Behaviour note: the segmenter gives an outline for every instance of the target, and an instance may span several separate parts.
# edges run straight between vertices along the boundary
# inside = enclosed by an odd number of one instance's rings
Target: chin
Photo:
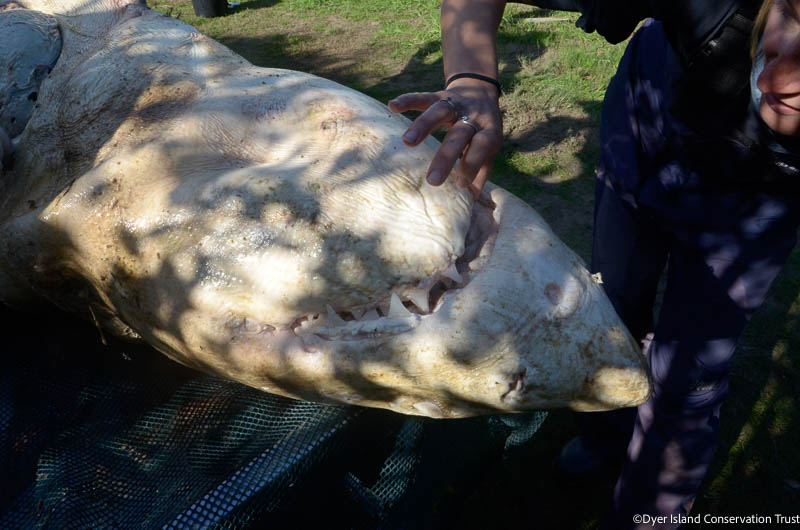
[[[762,118],[768,127],[777,133],[786,136],[796,136],[800,135],[800,112],[796,113],[788,114],[779,113],[767,104],[764,98],[762,98],[759,111]]]

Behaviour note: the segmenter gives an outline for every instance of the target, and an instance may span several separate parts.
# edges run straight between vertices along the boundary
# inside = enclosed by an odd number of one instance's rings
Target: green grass
[[[518,65],[511,78],[506,78],[506,84],[513,87],[517,96],[527,97],[534,95],[535,100],[543,105],[572,107],[581,101],[601,100],[609,78],[613,73],[623,50],[622,46],[610,46],[596,34],[586,34],[573,27],[577,16],[571,13],[561,17],[570,20],[561,22],[535,22],[530,20],[545,17],[551,13],[541,10],[532,11],[511,7],[504,18],[499,31],[499,53]],[[534,51],[533,55],[520,53],[519,47]]]
[[[625,46],[611,46],[595,35],[587,35],[574,27],[575,15],[510,4],[499,31],[500,79],[506,90],[502,100],[506,141],[495,165],[493,180],[532,204],[571,247],[588,260],[590,248],[594,168],[602,96]],[[443,82],[437,0],[246,0],[228,16],[214,19],[195,18],[188,1],[156,0],[150,5],[194,25],[258,65],[289,68],[323,75],[386,101],[404,92],[440,89]],[[800,254],[796,250],[773,287],[771,296],[747,328],[734,361],[730,398],[724,407],[717,458],[696,503],[694,513],[733,514],[800,514],[800,426],[796,393],[800,385]],[[564,484],[554,473],[550,464],[560,448],[576,431],[573,415],[563,411],[553,413],[528,449],[493,470],[484,483],[475,485],[475,493],[453,513],[453,527],[492,528],[521,525],[544,528],[593,528],[602,513],[615,478],[612,473],[589,484]],[[564,17],[565,21],[541,21],[542,17]]]

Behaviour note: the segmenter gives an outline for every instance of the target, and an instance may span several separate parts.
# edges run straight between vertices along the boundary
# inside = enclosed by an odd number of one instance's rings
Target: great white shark
[[[26,47],[0,30],[0,46],[6,51],[5,112],[17,111],[13,126],[13,163],[4,165],[0,179],[0,301],[17,308],[44,300],[126,338],[145,341],[175,361],[269,392],[307,400],[361,405],[436,418],[566,407],[586,411],[632,406],[647,400],[651,387],[642,351],[620,321],[598,282],[529,205],[491,183],[478,201],[450,179],[441,187],[428,186],[423,177],[438,144],[433,138],[413,150],[400,141],[409,121],[370,97],[326,79],[294,71],[257,67],[188,25],[154,11],[137,0],[24,0],[0,3],[0,23],[29,35]]]

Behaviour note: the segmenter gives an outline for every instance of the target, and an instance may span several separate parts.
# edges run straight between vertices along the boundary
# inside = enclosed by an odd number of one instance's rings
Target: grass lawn
[[[500,30],[501,81],[506,91],[502,100],[506,140],[492,179],[530,203],[546,218],[563,240],[585,258],[589,257],[597,133],[603,92],[624,49],[573,28],[576,15],[511,4]],[[437,90],[443,85],[437,0],[245,0],[226,17],[214,19],[195,18],[189,1],[151,0],[150,6],[188,22],[260,66],[288,68],[317,74],[358,89],[384,102],[403,92]],[[748,327],[735,356],[730,397],[722,412],[721,437],[716,459],[692,513],[723,515],[800,514],[800,424],[796,393],[800,385],[800,297],[800,251],[795,251],[772,290],[772,295]],[[453,528],[497,528],[520,524],[542,528],[594,528],[616,479],[612,473],[584,485],[561,482],[552,470],[552,461],[561,446],[577,431],[570,412],[553,412],[528,448],[492,470],[467,498],[458,494],[446,507]]]

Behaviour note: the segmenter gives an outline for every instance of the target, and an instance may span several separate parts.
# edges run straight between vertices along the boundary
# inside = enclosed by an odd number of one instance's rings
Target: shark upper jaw
[[[306,351],[312,352],[317,350],[322,341],[355,341],[385,337],[411,332],[440,309],[448,298],[455,295],[481,273],[491,252],[499,228],[493,217],[494,203],[484,194],[483,201],[475,203],[469,229],[466,236],[464,253],[443,270],[416,284],[401,284],[370,303],[341,308],[332,300],[319,312],[299,314],[290,325],[262,322],[249,317],[242,317],[226,314],[220,317],[226,327],[246,335],[262,335],[267,341],[272,337],[292,333],[300,339]]]

